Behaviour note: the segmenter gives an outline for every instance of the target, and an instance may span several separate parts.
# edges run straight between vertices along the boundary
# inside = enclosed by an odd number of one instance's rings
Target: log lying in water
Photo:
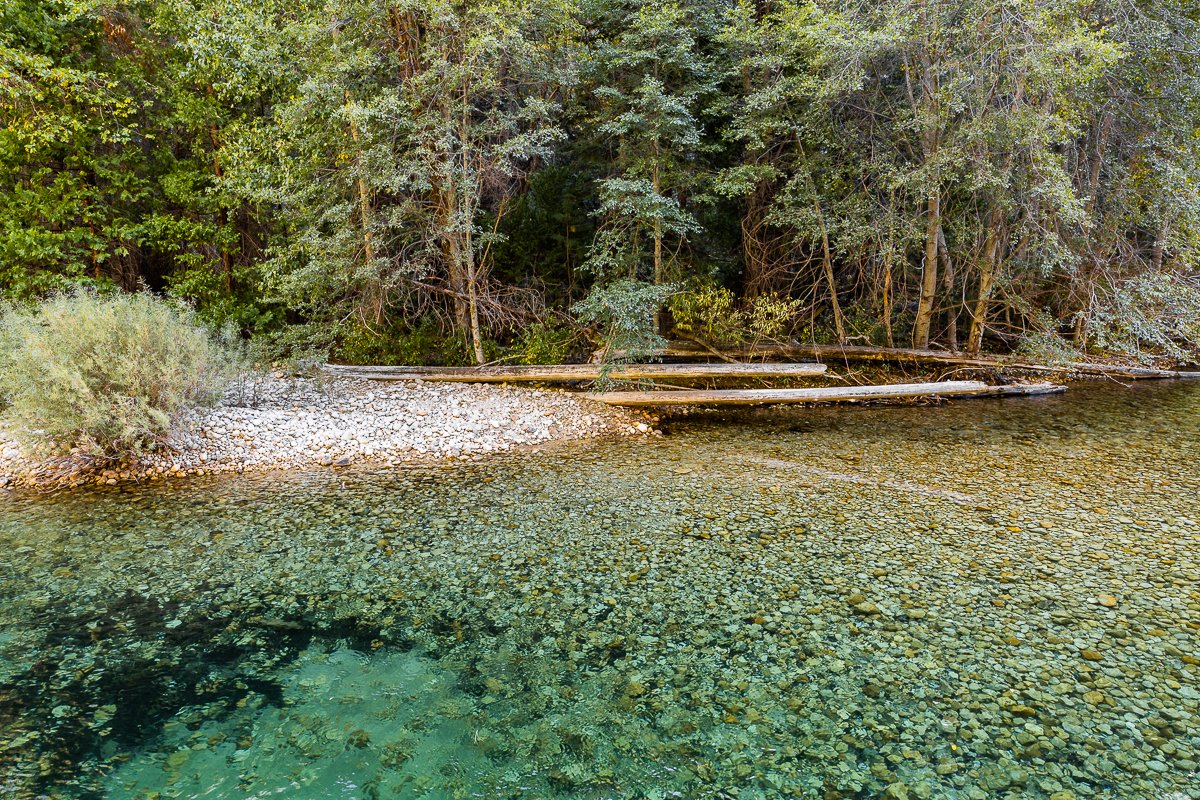
[[[1011,370],[1052,374],[1083,374],[1131,380],[1150,379],[1200,379],[1200,371],[1184,371],[1078,362],[1071,362],[1060,365],[1040,365],[1009,358],[967,356],[963,354],[939,351],[861,346],[784,344],[750,346],[719,351],[722,356],[730,358],[814,358],[829,361],[876,361],[894,363],[940,364],[971,368]],[[699,345],[684,341],[671,343],[660,355],[669,358],[693,357],[712,353]]]
[[[692,391],[611,392],[591,394],[590,398],[612,405],[628,406],[733,405],[755,405],[905,399],[928,397],[983,397],[1024,396],[1059,393],[1067,390],[1065,386],[1047,383],[995,386],[976,381],[950,381],[935,383],[902,384],[848,387],[835,387],[784,389]]]
[[[1065,393],[1068,386],[1047,382],[989,386],[989,390],[970,395],[970,397],[1000,397],[1023,396],[1035,396]]]
[[[476,382],[552,382],[591,381],[600,378],[602,367],[596,364],[574,365],[541,365],[474,368],[470,367],[423,367],[325,366],[324,371],[335,376],[376,380],[410,380]],[[609,378],[634,380],[663,379],[685,380],[715,378],[773,378],[812,377],[822,375],[827,369],[825,365],[816,363],[753,363],[749,364],[713,363],[660,364],[623,364],[610,366],[608,373]]]

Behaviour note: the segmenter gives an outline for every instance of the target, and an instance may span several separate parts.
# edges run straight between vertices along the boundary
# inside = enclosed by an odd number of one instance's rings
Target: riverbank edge
[[[659,418],[651,413],[611,407],[570,391],[477,384],[447,384],[419,381],[388,384],[350,379],[287,378],[277,375],[240,385],[214,408],[185,413],[165,446],[136,460],[102,461],[79,456],[36,457],[26,453],[12,434],[0,427],[0,490],[56,490],[91,485],[115,485],[204,475],[370,466],[384,468],[479,460],[499,454],[536,450],[545,445],[575,441],[661,435],[655,428]]]

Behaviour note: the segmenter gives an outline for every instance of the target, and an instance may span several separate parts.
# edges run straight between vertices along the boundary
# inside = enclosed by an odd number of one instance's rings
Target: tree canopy
[[[81,284],[129,290],[144,286],[187,300],[211,323],[235,322],[246,334],[331,348],[347,359],[491,360],[522,347],[562,357],[573,332],[650,343],[690,319],[772,319],[773,336],[960,350],[1105,351],[1136,357],[1193,358],[1200,336],[1200,9],[1176,0],[1011,0],[779,1],[460,0],[8,0],[0,15],[0,293],[18,302]]]

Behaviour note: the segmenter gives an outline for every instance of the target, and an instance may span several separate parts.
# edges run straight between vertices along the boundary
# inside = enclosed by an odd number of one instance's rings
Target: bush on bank
[[[52,296],[34,307],[9,305],[0,309],[0,394],[4,407],[2,420],[32,453],[71,453],[100,458],[135,457],[163,443],[185,410],[211,404],[219,398],[237,371],[231,351],[198,322],[192,310],[147,293],[111,294],[82,291]]]

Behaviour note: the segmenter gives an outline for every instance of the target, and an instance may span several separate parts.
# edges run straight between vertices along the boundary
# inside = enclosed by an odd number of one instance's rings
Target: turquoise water
[[[663,440],[579,444],[467,465],[230,477],[42,496],[0,496],[0,798],[167,798],[1198,798],[1200,733],[1200,386],[1082,387],[1061,398],[965,402],[937,407],[763,411],[674,422]]]

